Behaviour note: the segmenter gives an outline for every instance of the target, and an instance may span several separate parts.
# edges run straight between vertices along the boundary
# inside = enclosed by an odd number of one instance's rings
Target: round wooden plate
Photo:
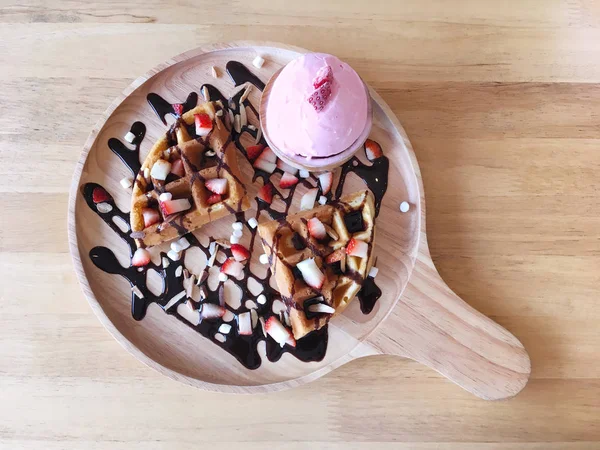
[[[125,267],[129,265],[128,247],[87,205],[81,193],[81,185],[90,182],[100,183],[113,195],[117,206],[124,211],[129,210],[131,192],[122,188],[118,182],[131,173],[106,144],[111,137],[122,139],[135,121],[142,121],[148,129],[141,146],[142,161],[152,144],[167,130],[146,100],[147,93],[157,93],[170,102],[183,102],[190,92],[198,92],[202,83],[212,83],[228,96],[236,89],[225,73],[226,62],[233,60],[240,61],[264,81],[288,62],[306,50],[272,43],[238,42],[198,48],[175,57],[136,80],[113,102],[89,136],[75,171],[70,193],[68,225],[70,249],[82,288],[96,315],[113,336],[132,354],[147,365],[172,378],[211,391],[249,393],[273,391],[294,387],[316,379],[351,360],[369,355],[388,354],[411,358],[429,366],[472,393],[484,399],[499,399],[513,396],[525,386],[530,374],[530,360],[521,343],[509,332],[465,303],[447,287],[435,269],[428,249],[425,225],[425,202],[421,176],[415,155],[400,123],[380,96],[372,90],[374,121],[370,138],[379,142],[390,161],[389,184],[377,222],[376,254],[379,271],[376,281],[384,293],[369,315],[361,313],[358,301],[354,301],[343,314],[330,322],[328,350],[321,362],[302,362],[287,353],[274,364],[263,357],[261,367],[249,371],[228,353],[155,305],[151,305],[145,318],[137,323],[131,316],[131,292],[129,283],[123,278],[103,272],[92,264],[88,252],[98,244],[110,248]],[[231,218],[224,218],[201,229],[196,236],[229,237]],[[364,188],[363,181],[351,175],[346,191]],[[240,161],[246,180],[251,180],[252,169],[246,161]],[[259,54],[267,61],[261,69],[253,68],[252,61]],[[258,109],[260,93],[255,88],[249,98]],[[407,213],[401,213],[398,206],[405,200],[412,206]],[[291,211],[296,209],[302,194],[300,188]],[[262,252],[259,248],[253,252],[253,265]],[[220,73],[216,80],[211,74],[212,65]],[[253,198],[257,188],[249,186]],[[195,262],[186,256],[186,265]],[[258,123],[257,118],[249,118],[251,122]]]

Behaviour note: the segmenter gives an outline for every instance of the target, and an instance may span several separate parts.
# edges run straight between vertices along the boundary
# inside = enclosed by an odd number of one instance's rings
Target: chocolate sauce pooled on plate
[[[132,288],[132,315],[135,320],[143,319],[150,304],[156,303],[168,314],[175,317],[230,353],[248,369],[257,369],[262,362],[256,345],[262,340],[266,340],[266,354],[268,359],[275,363],[286,351],[302,361],[320,361],[325,357],[328,341],[327,326],[310,333],[298,341],[295,348],[286,344],[282,347],[269,336],[263,336],[261,324],[257,324],[250,336],[239,335],[236,321],[226,322],[222,318],[203,320],[196,326],[177,313],[177,306],[190,300],[196,309],[207,303],[220,305],[235,315],[251,311],[245,305],[247,299],[255,303],[258,316],[265,320],[274,315],[272,308],[273,301],[282,297],[280,293],[270,287],[269,280],[272,274],[270,268],[262,278],[251,272],[249,263],[244,266],[242,279],[228,278],[240,290],[242,302],[240,308],[234,309],[224,301],[223,281],[213,290],[209,289],[208,282],[202,283],[206,296],[200,304],[185,296],[183,265],[186,249],[178,262],[169,259],[167,267],[151,263],[143,267],[123,267],[110,249],[101,246],[91,249],[89,255],[95,266],[108,273],[119,275],[127,279]],[[131,257],[137,248],[129,228],[125,233],[113,222],[117,217],[129,226],[129,214],[120,210],[108,192],[97,183],[88,183],[82,186],[82,193],[89,207],[116,233],[127,243]],[[346,175],[351,172],[357,173],[375,195],[377,212],[387,186],[387,169],[390,163],[383,155],[368,166],[354,158],[344,165],[335,196],[331,192],[326,197],[333,202],[341,196]],[[320,188],[317,177],[313,174],[291,187],[285,196],[270,180],[271,175],[256,168],[252,182],[260,178],[263,184],[271,184],[274,199],[278,197],[284,203],[283,211],[274,209],[273,205],[257,199],[255,218],[257,222],[263,211],[273,219],[284,221],[289,211],[296,188],[301,185],[311,188]],[[125,163],[135,176],[141,168],[139,158],[140,146],[147,128],[140,122],[135,122],[130,131],[136,136],[134,141],[135,149],[131,150],[115,137],[109,140],[109,148]],[[241,102],[242,90],[228,100],[214,85],[206,84],[200,88],[206,88],[211,101],[221,101],[225,107],[224,113],[228,115],[228,109],[235,115],[240,114],[240,108],[245,107],[248,115],[253,114],[258,123],[258,112],[248,99]],[[249,82],[261,91],[265,84],[242,64],[236,61],[229,61],[226,66],[227,72],[236,86]],[[362,312],[369,314],[382,293],[369,276],[358,295]],[[178,118],[172,105],[157,94],[151,93],[147,97],[149,103],[161,120],[166,124],[165,115],[171,114]],[[232,139],[239,151],[251,163],[240,138],[247,133],[254,143],[259,133],[256,128],[246,125],[237,132],[232,129]],[[148,270],[154,270],[163,279],[163,292],[159,295],[153,295],[145,283]],[[250,233],[249,252],[254,251],[258,229],[248,226],[245,212],[231,210]],[[94,189],[103,189],[108,199],[103,202],[111,206],[109,212],[101,212],[93,199]],[[184,235],[191,244],[190,248],[198,248],[210,259],[210,246],[201,244],[192,232]],[[231,324],[231,329],[223,342],[214,338],[223,323]],[[196,106],[198,97],[193,91],[183,105],[183,113]],[[255,296],[247,287],[251,277],[264,289]],[[232,257],[231,250],[218,246],[215,250],[223,252],[228,258]],[[263,294],[267,299],[261,305],[257,300]],[[268,145],[261,136],[257,144]],[[165,252],[161,252],[161,261],[167,257]],[[285,317],[279,316],[279,320],[285,323]],[[355,159],[359,164],[348,164]],[[222,265],[215,260],[214,266]],[[284,174],[279,168],[275,171]]]
[[[164,124],[166,125],[166,115],[169,114],[178,117],[172,104],[168,102],[158,94],[154,93],[147,94],[147,100],[154,111]],[[184,113],[192,109],[197,105],[198,95],[196,92],[191,92],[188,96],[186,100],[183,104],[183,113]]]
[[[140,146],[145,136],[146,131],[146,127],[143,123],[138,121],[133,124],[130,129],[130,132],[136,136],[132,144],[136,146],[134,150],[129,149],[123,142],[118,139],[114,138],[109,139],[108,146],[112,152],[116,154],[121,160],[131,171],[135,177],[141,168],[140,157]]]

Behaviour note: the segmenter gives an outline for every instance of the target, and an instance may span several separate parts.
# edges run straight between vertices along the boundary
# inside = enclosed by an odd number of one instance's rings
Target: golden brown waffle
[[[290,215],[283,219],[271,221],[259,225],[259,232],[282,298],[287,306],[294,337],[298,339],[328,323],[332,314],[322,313],[312,313],[308,308],[311,304],[324,303],[336,309],[334,315],[342,312],[361,289],[364,280],[372,266],[373,254],[375,208],[372,192],[365,190],[348,195],[337,201],[305,211]],[[320,290],[307,285],[301,273],[296,267],[298,263],[313,257],[321,272],[325,274],[325,280]],[[345,250],[352,238],[365,242],[369,245],[366,257],[362,258],[347,255]],[[315,216],[326,226],[328,235],[325,239],[317,240],[309,232],[308,222]],[[343,217],[352,212],[361,212],[363,229],[350,232]],[[328,260],[337,259],[341,257],[343,261],[328,264]]]
[[[207,223],[232,213],[246,210],[251,206],[238,168],[235,144],[231,141],[231,131],[220,118],[225,116],[222,105],[214,102],[207,102],[183,114],[165,135],[157,141],[147,156],[136,178],[133,188],[131,214],[131,227],[138,246],[150,247],[173,239],[196,229]],[[172,173],[163,181],[153,179],[150,174],[155,163],[161,159],[173,163],[180,158],[183,163],[183,176],[177,176]],[[166,192],[172,194],[172,199],[188,199],[191,205],[190,209],[178,213],[167,215],[159,203],[159,195]],[[205,186],[206,179],[223,178],[227,180],[227,191],[222,196],[222,200],[213,204],[206,202],[212,193]],[[212,129],[206,137],[195,137],[194,116],[202,113],[208,114],[212,122]],[[149,212],[148,207],[159,213],[158,222],[145,227],[144,212]]]

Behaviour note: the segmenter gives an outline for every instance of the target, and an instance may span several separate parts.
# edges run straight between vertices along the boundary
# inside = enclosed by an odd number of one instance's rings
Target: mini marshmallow
[[[131,178],[126,177],[122,179],[121,178],[120,183],[121,185],[124,189],[128,189],[132,187],[133,183],[133,179]]]
[[[251,217],[248,221],[248,225],[253,229],[255,229],[258,225],[256,218]]]
[[[252,63],[255,67],[260,69],[264,64],[265,62],[264,58],[263,58],[260,56],[256,56],[253,61]]]
[[[236,237],[241,238],[243,236],[243,232],[244,231],[240,230],[237,229],[233,231],[232,235]]]
[[[174,261],[178,261],[180,259],[181,255],[179,252],[173,251],[172,249],[167,252],[167,254],[168,258]]]
[[[269,257],[265,254],[261,254],[259,258],[259,262],[264,265],[269,264]]]
[[[230,238],[230,243],[232,244],[236,244],[240,242],[240,238],[234,235],[233,234]]]
[[[410,208],[410,206],[408,202],[404,201],[400,204],[400,211],[404,213],[408,212]]]
[[[229,333],[231,329],[231,325],[224,323],[222,324],[221,324],[218,330],[219,332],[223,334],[227,334]]]
[[[183,250],[182,248],[176,240],[174,243],[173,241],[170,245],[171,250],[178,253],[182,251]]]
[[[234,222],[232,225],[233,230],[243,230],[243,224],[240,222]]]
[[[327,203],[327,198],[324,196],[320,196],[318,200],[319,204],[324,205]]]
[[[218,280],[222,282],[226,282],[228,279],[228,277],[226,273],[220,272],[218,275]]]
[[[260,294],[257,298],[257,302],[262,305],[264,305],[266,303],[267,299],[265,295],[264,294]]]
[[[379,269],[376,267],[372,267],[369,272],[368,276],[374,278],[377,276]]]
[[[111,212],[113,208],[112,207],[111,205],[105,202],[103,202],[96,205],[97,210],[101,213],[107,213]]]
[[[184,250],[190,247],[191,245],[187,238],[183,237],[176,241],[183,251]]]
[[[124,137],[124,138],[127,142],[132,143],[135,141],[136,136],[130,130]]]
[[[163,202],[172,200],[172,194],[168,192],[164,192],[159,195],[159,200]]]
[[[299,172],[299,176],[302,178],[308,178],[310,176],[310,172],[304,169],[300,169]]]

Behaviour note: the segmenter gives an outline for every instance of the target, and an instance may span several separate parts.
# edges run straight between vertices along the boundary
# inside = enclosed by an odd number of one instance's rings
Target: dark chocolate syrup
[[[147,94],[147,100],[151,107],[164,124],[167,125],[166,116],[170,114],[177,118],[179,116],[174,109],[174,105],[168,102],[158,94],[154,93]],[[192,109],[197,105],[198,95],[196,92],[191,92],[188,96],[185,102],[182,104],[184,113]]]
[[[135,138],[132,143],[135,147],[133,150],[129,149],[123,142],[115,138],[110,138],[108,142],[108,146],[112,152],[116,154],[121,160],[131,171],[134,176],[136,176],[141,167],[139,155],[140,155],[140,145],[146,134],[146,127],[143,123],[138,121],[133,124],[130,129],[130,132],[134,134]]]
[[[361,178],[372,192],[375,198],[376,217],[379,213],[381,203],[387,188],[388,181],[389,159],[383,155],[372,161],[372,165],[367,165],[361,162],[357,157],[353,157],[343,165],[340,177],[336,191],[336,199],[341,196],[345,180],[348,173],[353,172]]]
[[[381,296],[382,292],[380,288],[376,285],[373,277],[367,277],[364,281],[361,289],[357,295],[359,300],[362,313],[366,315],[371,313],[376,303]]]
[[[277,361],[286,351],[302,361],[321,361],[325,356],[328,339],[327,325],[298,340],[295,348],[288,345],[282,347],[269,336],[264,337],[258,324],[251,336],[239,335],[237,326],[234,322],[224,343],[215,339],[219,327],[225,322],[221,319],[201,320],[198,325],[193,325],[176,312],[178,305],[189,300],[185,295],[166,309],[172,299],[183,291],[183,274],[177,276],[178,268],[182,268],[183,254],[179,261],[170,261],[166,268],[152,263],[141,268],[122,266],[112,251],[104,247],[95,247],[90,252],[90,257],[95,265],[105,272],[123,276],[141,295],[132,292],[132,314],[135,320],[142,320],[150,303],[158,303],[166,313],[172,315],[230,353],[242,364],[249,369],[256,369],[262,363],[256,347],[259,341],[266,340],[266,357],[271,361]],[[272,302],[281,297],[280,293],[270,287],[269,280],[272,275],[270,268],[263,279],[250,272],[250,264],[245,264],[242,280],[229,278],[241,291],[242,305],[236,311],[223,302],[222,281],[214,291],[205,283],[206,298],[203,303],[220,304],[235,314],[249,312],[244,300],[252,300],[257,306],[257,314],[266,321],[272,314]],[[346,174],[355,170],[375,195],[378,210],[387,185],[387,158],[381,157],[370,166],[362,164],[349,166],[344,165],[335,197],[330,192],[326,197],[334,202],[341,195]],[[260,178],[264,184],[271,183],[274,198],[279,197],[285,206],[284,211],[278,211],[265,201],[257,200],[256,219],[264,212],[284,225],[297,186],[302,184],[309,188],[320,188],[315,175],[299,180],[298,184],[290,188],[286,196],[270,182],[271,174],[256,170],[253,177],[253,182]],[[113,208],[109,213],[101,213],[94,202],[92,192],[99,184],[89,183],[83,186],[82,192],[90,208],[116,233],[126,242],[132,255],[137,247],[129,232],[123,232],[112,220],[117,215],[129,225],[129,214],[118,209],[111,195],[106,202]],[[140,122],[135,122],[130,131],[136,135],[134,151],[129,149],[117,139],[110,139],[109,146],[130,169],[135,176],[140,171],[139,148],[145,134],[145,126]],[[246,107],[258,121],[258,113],[248,99],[240,103],[243,89],[228,101],[215,86],[205,84],[206,91],[212,101],[222,101],[225,115],[230,109],[234,115],[240,114],[240,107]],[[227,72],[236,86],[249,82],[260,90],[264,89],[264,83],[239,62],[231,61],[226,65]],[[381,293],[372,278],[368,278],[358,296],[361,303],[361,310],[366,314],[370,313]],[[148,101],[161,120],[166,124],[165,115],[171,114],[178,118],[172,105],[156,94],[148,94]],[[256,141],[258,130],[245,125],[237,133],[230,123],[232,130],[232,139],[238,149],[251,163],[240,138],[247,133]],[[157,296],[151,293],[146,285],[146,274],[148,270],[155,270],[163,280],[163,292]],[[264,287],[262,293],[268,300],[261,306],[257,301],[258,297],[248,290],[248,281],[251,277]],[[240,204],[238,210],[230,209],[251,233],[250,252],[254,250],[257,232],[248,225]],[[192,247],[199,247],[210,258],[209,246],[203,246],[191,232],[185,235]],[[191,93],[183,105],[183,112],[190,110],[197,104],[197,93]],[[181,226],[180,235],[188,232],[182,224],[178,224],[176,217],[173,224]],[[219,248],[228,257],[232,256],[230,249]],[[171,127],[174,145],[177,141],[173,133],[178,122]],[[187,128],[191,136],[195,136],[194,126]],[[257,144],[268,145],[261,136]],[[161,261],[167,254],[161,253]],[[281,298],[288,304],[289,299]],[[284,173],[279,168],[275,172]]]

